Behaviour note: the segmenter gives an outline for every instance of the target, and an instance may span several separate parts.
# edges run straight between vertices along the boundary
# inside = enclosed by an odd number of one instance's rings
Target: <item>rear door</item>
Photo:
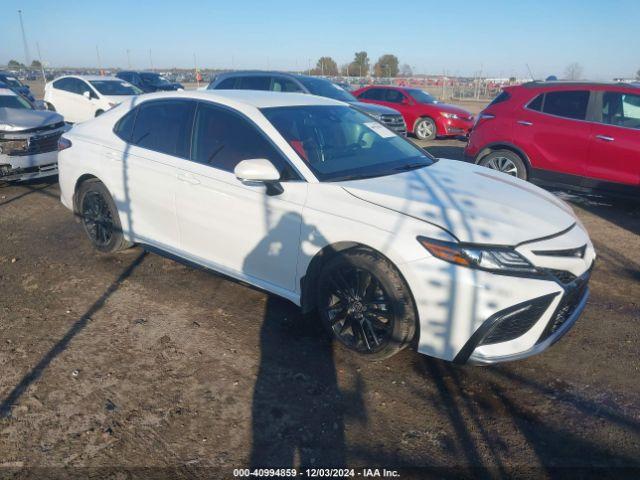
[[[75,123],[82,120],[82,112],[79,104],[77,83],[75,78],[63,78],[53,82],[50,101],[58,113],[62,115],[67,122]]]
[[[636,94],[612,91],[597,92],[597,109],[589,146],[589,154],[586,174],[590,180],[595,180],[597,184],[589,186],[597,187],[598,182],[615,183],[633,186],[640,186],[640,93]]]
[[[545,92],[537,96],[523,108],[516,112],[513,119],[513,134],[514,142],[527,153],[534,169],[539,170],[534,174],[543,180],[579,184],[586,173],[589,140],[591,133],[591,124],[586,120],[591,100],[591,91],[584,89]]]
[[[124,142],[114,151],[105,151],[105,160],[110,166],[112,182],[120,187],[120,194],[117,200],[125,228],[129,231],[136,241],[152,245],[173,253],[179,251],[179,242],[174,200],[179,166],[189,157],[191,132],[196,101],[177,99],[144,101],[134,113],[136,118],[130,118],[129,114],[116,124],[116,132]],[[135,121],[131,133],[120,134],[119,127],[126,131],[129,127],[123,124],[125,119]]]

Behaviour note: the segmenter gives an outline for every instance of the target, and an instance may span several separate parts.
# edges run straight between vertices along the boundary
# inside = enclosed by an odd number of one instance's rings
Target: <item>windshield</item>
[[[266,108],[261,111],[309,167],[320,181],[332,181],[351,180],[382,176],[431,165],[435,161],[427,153],[364,114],[352,108],[344,106],[297,106]]]
[[[10,76],[6,76],[3,81],[6,84],[10,87],[15,88],[23,87],[23,85],[17,78]]]
[[[299,79],[302,84],[308,89],[311,94],[329,98],[345,102],[357,102],[358,100],[351,94],[339,86],[325,79],[300,77]]]
[[[115,80],[95,80],[90,82],[91,84],[100,94],[105,95],[121,96],[126,95],[137,95],[143,92],[136,87],[126,82]]]
[[[427,104],[433,104],[437,103],[436,99],[428,93],[418,89],[408,89],[407,91],[418,103]]]
[[[17,96],[12,96],[5,95],[0,97],[0,108],[28,109],[33,109],[31,105],[26,100],[21,97]]]
[[[144,82],[154,86],[159,86],[168,85],[171,83],[160,75],[155,73],[141,73],[140,76]]]

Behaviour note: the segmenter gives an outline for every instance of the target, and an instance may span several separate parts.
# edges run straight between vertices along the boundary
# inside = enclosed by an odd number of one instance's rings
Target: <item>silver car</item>
[[[9,89],[0,87],[0,181],[13,181],[33,179],[57,174],[57,159],[58,141],[61,135],[69,129],[61,115],[54,112],[35,110],[29,102]]]

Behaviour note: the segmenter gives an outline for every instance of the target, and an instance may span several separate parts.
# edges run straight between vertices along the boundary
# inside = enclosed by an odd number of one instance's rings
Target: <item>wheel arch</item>
[[[309,313],[315,309],[315,298],[313,294],[316,290],[317,283],[316,283],[323,266],[331,259],[339,254],[349,250],[364,250],[380,256],[396,269],[404,282],[407,286],[409,293],[413,300],[413,295],[409,283],[402,273],[401,269],[386,255],[375,248],[361,242],[349,241],[341,241],[327,245],[318,251],[310,261],[305,273],[300,279],[300,288],[301,290],[300,303],[303,313]]]
[[[96,180],[101,181],[99,178],[92,174],[83,174],[77,179],[74,187],[73,198],[73,210],[75,214],[79,214],[78,195],[77,195],[82,184],[89,180],[95,179]]]
[[[480,161],[489,154],[494,151],[501,150],[507,150],[512,152],[519,156],[523,161],[527,170],[527,174],[531,176],[532,165],[530,160],[527,154],[520,148],[510,143],[506,142],[498,142],[489,144],[482,148],[476,156],[474,160],[474,164],[479,164]]]
[[[432,115],[428,113],[422,113],[424,114],[419,114],[413,122],[412,133],[415,133],[415,130],[418,123],[422,120],[426,118],[430,119],[433,121],[436,128],[436,134],[438,134],[438,127],[437,122],[433,115]]]

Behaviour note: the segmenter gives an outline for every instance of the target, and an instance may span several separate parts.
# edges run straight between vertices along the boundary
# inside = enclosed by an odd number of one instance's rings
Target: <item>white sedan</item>
[[[138,243],[159,252],[217,271],[293,301],[306,312],[314,312],[341,344],[372,359],[386,358],[411,344],[421,353],[461,363],[485,364],[522,358],[545,350],[573,325],[587,302],[589,272],[596,256],[587,232],[568,205],[540,188],[489,169],[454,161],[436,159],[366,115],[338,101],[302,94],[242,91],[191,91],[153,94],[130,99],[95,120],[76,126],[61,139],[59,162],[62,203],[81,217],[87,236],[98,250],[111,253]]]
[[[81,76],[62,76],[45,85],[44,100],[48,108],[62,114],[66,122],[73,123],[85,121],[98,116],[117,105],[129,96],[141,94],[141,90],[125,81],[115,77],[99,76]]]

